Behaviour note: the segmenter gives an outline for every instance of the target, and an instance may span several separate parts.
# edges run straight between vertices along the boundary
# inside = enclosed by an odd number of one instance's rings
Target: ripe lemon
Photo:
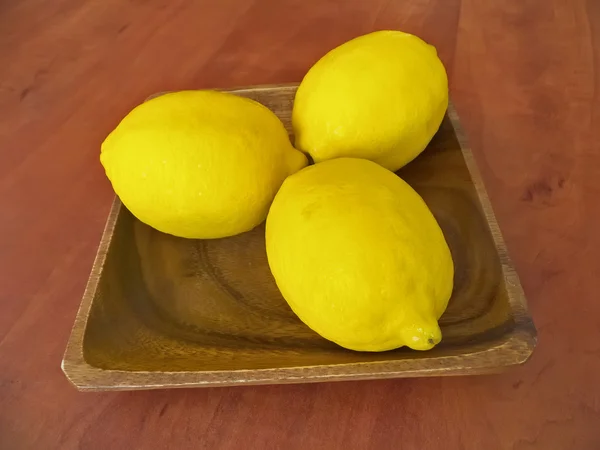
[[[442,339],[437,321],[444,311],[452,293],[454,268],[450,251],[440,228],[424,201],[410,186],[393,173],[370,161],[350,158],[342,158],[324,162],[304,169],[286,179],[271,205],[266,224],[266,247],[269,265],[281,292],[292,309],[304,323],[325,338],[349,349],[363,351],[383,351],[405,346],[418,350],[430,349]]]
[[[297,91],[292,118],[297,148],[310,154],[315,162],[341,157],[353,157],[369,159],[393,171],[408,163],[423,151],[440,126],[448,104],[448,86],[447,75],[434,47],[413,35],[397,31],[379,31],[359,37],[345,43],[326,54],[307,73]]]
[[[248,231],[263,221],[274,196],[285,178],[308,164],[305,155],[293,148],[283,124],[270,110],[255,101],[226,93],[211,91],[182,91],[157,97],[137,107],[127,115],[102,144],[101,161],[116,192],[124,204],[138,219],[163,232],[186,238],[220,238]]]

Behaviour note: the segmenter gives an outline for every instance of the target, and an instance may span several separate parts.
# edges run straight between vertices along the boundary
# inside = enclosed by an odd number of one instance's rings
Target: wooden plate
[[[278,292],[267,264],[264,242],[264,225],[239,236],[217,240],[187,240],[160,233],[136,220],[119,201],[115,200],[61,366],[70,381],[80,390],[119,390],[228,385],[286,383],[381,378],[492,373],[527,361],[536,343],[536,334],[521,287],[509,258],[471,154],[462,135],[453,106],[426,152],[398,173],[421,194],[437,218],[451,247],[456,269],[454,294],[441,321],[443,341],[429,352],[417,352],[405,348],[383,353],[362,353],[345,350],[315,334],[297,319]],[[296,84],[230,90],[235,94],[252,98],[273,109],[291,132],[290,119]]]

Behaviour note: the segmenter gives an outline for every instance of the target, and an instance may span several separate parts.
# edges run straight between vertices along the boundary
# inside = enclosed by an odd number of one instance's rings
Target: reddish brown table
[[[4,0],[0,10],[0,449],[279,449],[596,449],[600,449],[600,231],[600,1],[552,0],[271,1],[261,0],[183,1]],[[306,385],[98,394],[76,392],[60,371],[60,362],[113,194],[98,162],[99,143],[129,109],[153,92],[172,89],[214,87],[297,81],[317,58],[332,47],[359,34],[382,28],[396,28],[416,33],[437,46],[450,74],[452,96],[460,114],[525,290],[539,333],[538,347],[527,365],[502,375]]]

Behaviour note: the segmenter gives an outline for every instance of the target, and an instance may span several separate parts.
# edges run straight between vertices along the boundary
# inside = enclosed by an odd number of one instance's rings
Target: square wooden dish
[[[440,129],[425,152],[398,173],[422,195],[439,222],[450,245],[456,267],[455,288],[448,308],[441,320],[443,341],[431,351],[417,352],[405,348],[381,353],[362,353],[345,350],[321,338],[299,321],[281,297],[268,268],[264,245],[264,225],[239,236],[217,240],[185,240],[161,233],[137,221],[119,201],[115,200],[61,366],[70,381],[80,390],[122,390],[182,387],[289,383],[380,378],[478,374],[498,371],[526,362],[536,343],[536,334],[518,278],[509,258],[470,151],[464,139],[452,105]],[[290,120],[296,85],[250,87],[230,92],[257,100],[276,112],[291,133]]]

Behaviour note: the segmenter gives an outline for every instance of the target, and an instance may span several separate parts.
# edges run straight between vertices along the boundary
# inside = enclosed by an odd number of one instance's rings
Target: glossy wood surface
[[[595,0],[547,1],[416,0],[411,2],[359,1],[334,2],[225,0],[220,2],[142,1],[7,0],[0,4],[0,354],[0,449],[312,448],[317,449],[596,449],[600,447],[600,304],[597,293],[600,274],[600,152],[598,134],[600,127],[600,4]],[[463,378],[443,378],[100,394],[76,392],[61,373],[60,362],[112,200],[112,193],[98,162],[98,146],[106,134],[129,109],[155,91],[298,81],[310,64],[331,47],[358,34],[381,28],[398,28],[417,33],[437,46],[450,74],[452,94],[526,294],[538,331],[538,345],[531,360],[523,367],[500,375]]]

